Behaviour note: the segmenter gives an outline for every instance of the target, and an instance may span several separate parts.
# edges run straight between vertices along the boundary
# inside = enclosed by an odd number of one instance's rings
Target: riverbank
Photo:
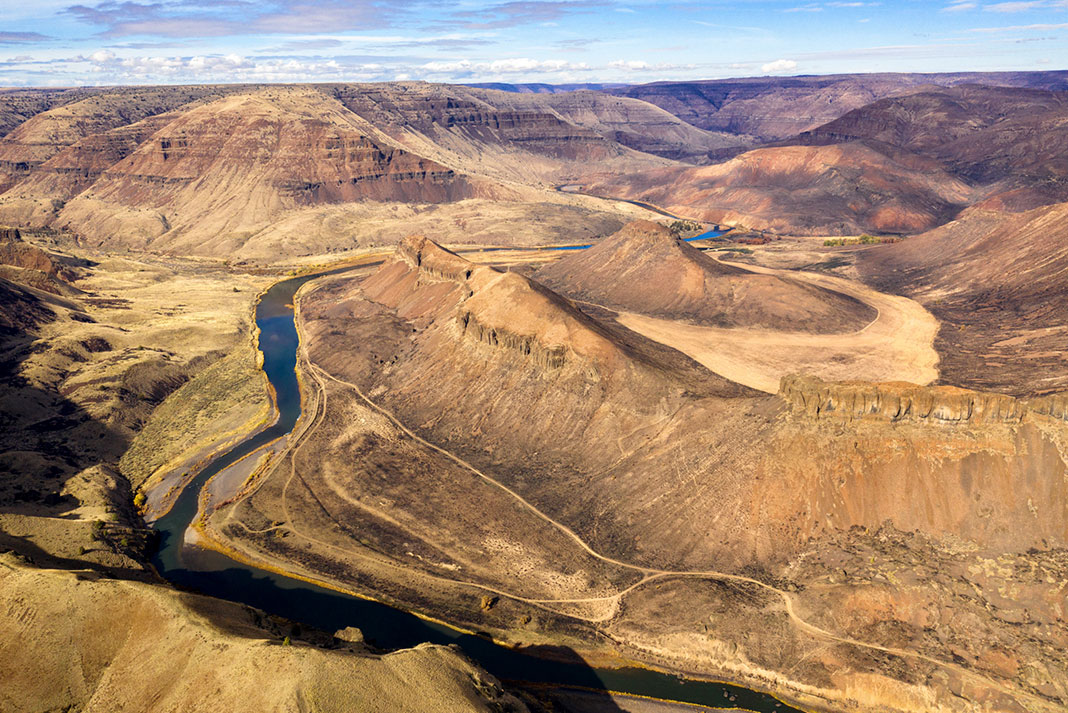
[[[278,581],[286,584],[272,584],[268,589],[267,601],[249,601],[247,587],[240,588],[242,600],[256,606],[262,606],[271,612],[273,604],[279,604],[275,597],[282,585],[286,591],[292,591],[296,580],[289,576],[293,573],[293,567],[241,568],[236,560],[227,558],[217,552],[202,549],[194,553],[182,552],[182,544],[184,540],[180,533],[185,529],[181,521],[186,517],[191,518],[199,509],[199,498],[196,492],[209,480],[224,468],[219,466],[213,473],[201,473],[191,486],[186,489],[167,517],[157,521],[157,526],[165,531],[159,559],[160,571],[177,583],[200,588],[207,584],[206,590],[226,597],[226,592],[216,591],[211,587],[215,577],[210,572],[220,573],[235,572],[223,577],[232,583],[239,570],[255,572],[255,577],[260,578],[264,575],[273,578],[280,577],[272,569],[286,573]],[[501,656],[503,652],[513,650],[500,648],[491,642],[457,629],[447,628],[444,632],[441,626],[425,619],[420,619],[409,613],[391,609],[390,617],[408,617],[422,622],[418,628],[430,627],[431,631],[423,631],[421,635],[439,637],[444,633],[446,640],[463,640],[466,650],[472,647],[490,646],[492,648],[486,655],[492,658]],[[288,412],[295,403],[311,407],[301,390],[294,371],[295,363],[295,351],[300,342],[296,320],[291,318],[289,323],[292,327],[295,339],[288,374],[297,388],[293,390],[289,387],[276,389],[277,400],[286,400],[290,408],[280,408],[289,423]],[[636,676],[654,676],[659,685],[677,686],[680,682],[673,676],[667,676],[648,670],[641,674],[635,673],[641,669],[617,669],[615,674],[610,669],[597,674],[610,676],[617,674],[632,678]],[[617,666],[633,663],[610,652],[604,647],[590,647],[585,655],[596,657],[599,663],[607,663],[609,659],[612,665]],[[279,369],[277,364],[272,364],[275,355],[265,354],[265,370],[271,377],[272,383],[279,383],[275,377],[286,373],[286,369]],[[533,642],[536,649],[550,654],[549,648],[559,649],[560,637],[555,635],[543,640]],[[307,585],[314,594],[312,596],[321,596],[324,591],[330,591],[339,587],[323,587],[323,582],[317,578],[309,577],[306,579],[316,583]],[[690,692],[701,690],[701,686],[708,685],[716,686],[715,694],[721,701],[723,697],[723,685],[693,681],[688,684]],[[237,462],[255,452],[263,445],[259,444],[255,449],[246,447],[247,452],[232,455],[232,462]],[[755,696],[759,699],[761,694],[731,687],[729,695]],[[383,606],[371,600],[362,600],[360,604],[377,607],[377,619],[381,619]],[[572,674],[591,671],[585,662],[580,666],[572,662],[567,666],[577,667]],[[529,668],[533,659],[520,653],[515,654],[523,657],[520,669],[525,670]],[[213,542],[213,546],[218,545],[222,538],[215,536],[201,528],[201,532]],[[768,698],[767,710],[781,709],[783,704]],[[347,596],[340,602],[334,602],[334,606],[346,607],[353,605],[353,601]],[[361,592],[345,587],[341,587],[349,595],[353,594],[366,596],[366,592]],[[351,621],[347,618],[343,621],[359,626],[360,621]],[[266,329],[265,321],[262,317],[259,321],[262,329]],[[212,561],[207,563],[207,567],[197,570],[205,562],[205,558]],[[528,645],[532,643],[529,636],[522,642]],[[299,606],[299,611],[307,611],[306,606]],[[231,554],[242,555],[231,550]],[[765,708],[757,707],[753,710],[761,710]],[[294,417],[291,424],[297,424]],[[239,575],[243,581],[246,575]],[[291,297],[296,295],[295,288]],[[539,662],[539,666],[548,665]],[[297,397],[294,403],[293,396]],[[583,673],[581,677],[589,674]]]

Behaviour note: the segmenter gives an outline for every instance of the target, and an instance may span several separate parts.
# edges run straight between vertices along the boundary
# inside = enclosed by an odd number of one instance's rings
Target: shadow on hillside
[[[185,551],[186,568],[167,570],[167,578],[182,587],[215,597],[248,604],[273,618],[267,621],[257,612],[253,612],[254,621],[279,635],[319,645],[348,645],[318,632],[334,632],[347,627],[359,628],[372,651],[383,652],[429,643],[456,646],[524,700],[532,710],[566,713],[620,713],[599,677],[573,650],[563,647],[538,647],[536,656],[497,646],[487,637],[462,633],[424,620],[412,614],[372,601],[355,597],[238,564],[214,551]],[[233,624],[211,609],[212,601],[190,596],[185,602],[199,614],[234,633]],[[163,546],[172,535],[164,532]]]
[[[35,386],[20,372],[26,359],[43,348],[33,330],[55,318],[52,310],[38,298],[4,281],[0,283],[0,515],[24,517],[19,532],[0,532],[0,547],[14,550],[45,566],[94,568],[92,564],[55,553],[70,550],[74,543],[62,542],[72,530],[62,521],[73,522],[70,512],[82,504],[66,490],[73,486],[107,499],[107,506],[124,521],[136,520],[129,498],[104,471],[93,475],[94,482],[72,481],[94,466],[115,463],[129,444],[125,434],[94,418],[90,413],[55,390]]]
[[[324,637],[320,632],[335,632],[350,626],[360,629],[367,644],[379,652],[426,644],[455,645],[525,701],[531,710],[558,713],[620,713],[621,705],[608,691],[619,690],[651,697],[690,702],[702,705],[774,713],[799,713],[795,709],[765,694],[727,684],[686,681],[644,669],[598,670],[589,666],[572,648],[558,646],[538,646],[515,650],[496,645],[486,636],[462,633],[374,601],[362,599],[240,564],[213,550],[184,550],[181,564],[166,571],[167,578],[183,588],[249,605],[272,617],[267,627],[278,635],[323,646]],[[227,627],[210,609],[211,601],[190,596],[186,603],[200,614]],[[326,635],[325,645],[348,645]],[[164,548],[176,534],[163,533]],[[253,612],[259,624],[265,622],[260,614]]]

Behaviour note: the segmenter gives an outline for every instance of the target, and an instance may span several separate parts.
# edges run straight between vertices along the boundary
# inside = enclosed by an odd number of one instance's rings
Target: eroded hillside
[[[626,329],[601,308],[583,308],[525,276],[466,261],[423,238],[411,238],[369,278],[328,280],[300,297],[306,376],[315,396],[297,442],[273,460],[204,522],[205,533],[251,558],[366,591],[519,641],[546,636],[580,650],[623,651],[626,655],[772,685],[812,704],[881,706],[889,710],[1057,709],[1067,695],[1055,682],[1066,663],[1056,647],[1064,625],[1057,617],[1028,618],[1025,633],[981,605],[962,604],[958,584],[962,571],[984,602],[994,602],[1004,586],[1017,586],[1029,610],[1057,597],[1057,574],[1018,577],[1008,571],[1061,572],[1057,554],[1067,541],[1063,400],[1029,406],[992,394],[891,384],[830,384],[810,379],[786,379],[776,396],[739,388],[673,350]],[[977,617],[965,631],[943,624],[928,632],[915,607]],[[984,653],[992,646],[1011,648],[1049,668],[1005,667]],[[923,563],[939,558],[953,564],[933,571]],[[834,568],[863,555],[865,567]],[[479,605],[485,595],[499,598],[491,608]]]

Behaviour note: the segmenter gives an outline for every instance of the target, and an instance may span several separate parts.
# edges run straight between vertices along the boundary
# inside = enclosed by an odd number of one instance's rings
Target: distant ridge
[[[527,93],[552,94],[583,90],[598,91],[626,88],[631,85],[623,83],[583,83],[561,84],[556,85],[543,83],[511,83],[490,82],[486,83],[473,83],[461,85],[475,88],[496,90],[517,93]]]

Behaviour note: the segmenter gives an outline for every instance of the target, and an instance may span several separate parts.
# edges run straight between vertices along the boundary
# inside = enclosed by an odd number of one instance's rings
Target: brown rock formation
[[[886,233],[909,233],[929,229],[951,218],[972,199],[972,190],[968,185],[929,162],[922,166],[895,160],[857,143],[822,147],[792,146],[752,150],[724,163],[705,167],[659,169],[591,181],[585,188],[592,193],[648,201],[679,214],[724,225],[737,225],[799,235],[855,234],[866,231]]]
[[[860,330],[875,317],[875,310],[850,297],[775,276],[758,274],[739,267],[722,263],[671,234],[665,226],[648,221],[637,221],[585,251],[576,251],[536,271],[535,279],[572,298],[622,310],[719,326],[758,327],[791,331],[838,332]]]
[[[1028,403],[1003,394],[983,393],[950,386],[925,387],[906,383],[828,382],[814,377],[788,376],[783,378],[779,393],[795,409],[814,418],[870,419],[894,422],[903,420],[936,423],[1019,423],[1030,407]],[[1063,406],[1060,401],[1052,400],[1044,405],[1045,413],[1053,413]]]
[[[76,277],[73,271],[47,252],[22,240],[20,232],[17,228],[10,228],[0,227],[0,265],[7,265],[39,273],[50,278],[57,278],[61,280],[70,280]],[[47,291],[57,291],[55,288]]]

